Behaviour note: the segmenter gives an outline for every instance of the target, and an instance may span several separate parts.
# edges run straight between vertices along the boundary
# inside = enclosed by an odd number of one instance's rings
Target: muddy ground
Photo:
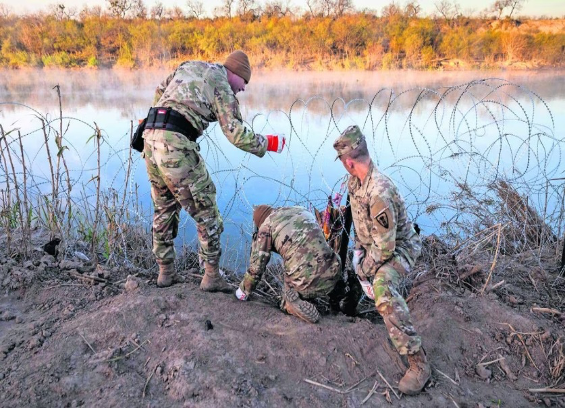
[[[407,301],[433,367],[433,376],[424,392],[414,397],[399,395],[396,387],[405,370],[406,361],[399,357],[388,341],[385,327],[366,299],[360,305],[358,318],[326,313],[319,324],[311,325],[281,312],[267,297],[257,296],[249,302],[240,302],[232,295],[203,293],[199,288],[198,270],[181,271],[187,282],[163,289],[156,287],[156,271],[98,266],[83,259],[84,252],[75,248],[56,259],[41,250],[41,242],[33,242],[35,250],[27,261],[9,258],[3,251],[0,261],[0,406],[5,407],[378,407],[509,407],[564,406],[564,273],[552,262],[531,261],[540,254],[498,256],[496,269],[489,263],[453,266],[453,270],[421,264]],[[483,289],[491,269],[490,283]]]

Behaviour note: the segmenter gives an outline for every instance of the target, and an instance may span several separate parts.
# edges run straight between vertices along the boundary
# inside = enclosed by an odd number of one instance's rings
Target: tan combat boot
[[[164,264],[166,265],[159,264],[159,275],[157,279],[157,287],[168,287],[172,285],[176,280],[176,275],[175,268],[173,263],[169,264]]]
[[[409,368],[399,383],[399,390],[405,394],[410,395],[418,394],[424,387],[431,375],[431,369],[422,347],[417,353],[407,356],[410,366]]]
[[[200,286],[201,289],[208,292],[218,292],[231,293],[232,289],[219,273],[219,269],[218,265],[213,265],[207,262],[204,262],[205,273],[202,279]]]
[[[281,309],[292,315],[293,315],[309,323],[316,323],[320,318],[320,314],[314,305],[301,299],[296,291],[291,288],[285,288],[282,295]]]

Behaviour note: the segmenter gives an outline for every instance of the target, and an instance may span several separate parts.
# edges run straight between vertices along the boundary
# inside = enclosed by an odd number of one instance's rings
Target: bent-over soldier
[[[230,292],[230,288],[219,273],[219,261],[221,253],[220,236],[223,231],[223,222],[216,203],[216,189],[200,153],[197,139],[211,123],[218,121],[224,134],[231,143],[240,149],[260,157],[264,156],[266,151],[281,152],[286,139],[275,135],[257,135],[243,123],[236,94],[243,91],[251,76],[251,70],[248,58],[244,52],[236,51],[228,56],[224,64],[216,64],[199,61],[185,61],[157,87],[153,104],[154,108],[150,109],[143,132],[145,161],[151,186],[151,194],[154,206],[153,229],[153,253],[159,266],[158,287],[170,286],[176,279],[174,264],[175,254],[174,239],[177,235],[180,209],[184,208],[196,222],[199,242],[199,258],[203,261],[205,273],[200,286],[202,290]]]
[[[399,389],[406,394],[415,394],[421,391],[430,377],[430,367],[421,345],[421,338],[417,333],[413,325],[407,304],[398,291],[399,279],[408,273],[420,254],[422,245],[420,238],[408,217],[404,201],[396,186],[389,177],[379,171],[370,157],[366,141],[358,126],[349,126],[333,144],[342,163],[350,175],[348,183],[353,222],[355,231],[354,267],[364,290],[369,297],[375,300],[377,310],[384,320],[390,338],[399,353],[407,356],[410,366],[399,384]]]
[[[327,296],[337,304],[344,305],[339,301],[347,295],[337,285],[341,277],[341,264],[339,256],[327,244],[322,230],[313,214],[303,207],[281,207],[275,208],[265,205],[260,205],[254,208],[253,217],[254,224],[257,229],[253,239],[249,267],[236,292],[236,297],[241,300],[246,300],[259,283],[273,252],[277,253],[282,257],[284,265],[284,287],[282,295],[281,309],[308,322],[315,323],[319,320],[320,314],[314,305],[304,299]],[[347,315],[349,310],[343,310]]]

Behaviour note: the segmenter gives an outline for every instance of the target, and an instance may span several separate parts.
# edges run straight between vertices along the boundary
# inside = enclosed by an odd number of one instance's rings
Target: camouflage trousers
[[[393,259],[379,268],[373,279],[373,287],[375,298],[375,302],[377,310],[384,320],[390,339],[400,355],[414,354],[421,348],[421,338],[416,332],[412,323],[409,310],[405,301],[398,291],[400,276],[408,272],[410,267],[407,261],[401,255],[395,255]]]
[[[145,146],[144,152],[147,171],[151,185],[151,195],[154,206],[153,229],[153,254],[159,264],[171,264],[175,258],[174,240],[178,233],[179,215],[181,208],[185,209],[196,222],[198,238],[200,243],[199,254],[202,259],[211,264],[218,264],[221,252],[220,237],[223,230],[223,222],[216,204],[216,188],[205,166],[204,161],[199,153],[199,146],[180,133],[162,130],[145,130],[144,135]]]

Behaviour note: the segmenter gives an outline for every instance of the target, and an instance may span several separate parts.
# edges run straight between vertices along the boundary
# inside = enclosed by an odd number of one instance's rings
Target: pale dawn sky
[[[46,10],[48,5],[61,3],[70,8],[75,8],[79,10],[87,4],[90,6],[99,5],[105,8],[108,3],[106,0],[21,0],[16,2],[12,2],[0,0],[0,3],[2,3],[16,13],[31,13],[42,10]],[[565,4],[564,0],[527,0],[519,15],[536,16],[563,17],[565,13]],[[494,3],[494,0],[456,0],[465,14],[472,12],[477,13],[485,9]],[[391,0],[353,0],[354,6],[358,9],[368,8],[380,11],[384,5],[389,4]],[[434,4],[439,0],[420,0],[424,15],[429,15],[435,11]],[[168,7],[178,6],[187,11],[186,4],[187,0],[161,0],[161,3]],[[223,0],[204,0],[205,10],[211,12],[213,8],[220,6]],[[291,4],[303,7],[306,3],[305,0],[292,0]],[[143,0],[149,9],[160,0]],[[407,2],[402,0],[395,3],[402,5]],[[265,0],[257,0],[259,4],[263,4]]]

